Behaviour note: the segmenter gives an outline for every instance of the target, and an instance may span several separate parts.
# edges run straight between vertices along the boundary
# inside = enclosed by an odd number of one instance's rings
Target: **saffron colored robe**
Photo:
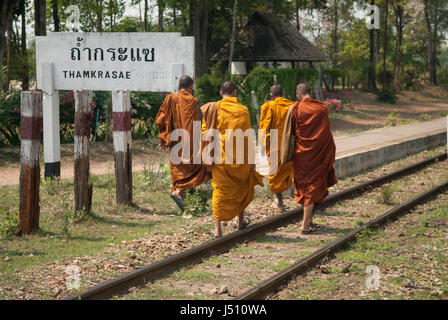
[[[274,129],[278,129],[278,136],[277,147],[272,151],[277,153],[277,170],[273,173],[275,164],[269,162],[270,167],[269,182],[270,191],[275,194],[281,193],[286,190],[291,186],[293,177],[293,162],[281,163],[280,156],[280,148],[287,114],[290,107],[292,106],[293,102],[287,99],[278,96],[274,101],[270,101],[261,106],[261,113],[259,129],[265,129],[265,136],[261,136],[261,142],[266,151],[266,155],[270,158],[271,152],[271,134],[270,130]]]
[[[202,136],[207,129],[217,129],[221,135],[221,144],[222,164],[218,164],[214,163],[211,165],[213,194],[212,198],[213,216],[215,221],[228,221],[243,212],[254,198],[254,189],[255,185],[259,185],[263,186],[262,176],[254,170],[256,165],[248,163],[248,152],[255,152],[255,150],[250,150],[246,140],[244,144],[244,153],[245,157],[244,164],[225,164],[225,129],[241,129],[243,132],[251,128],[249,112],[247,108],[238,103],[237,98],[226,98],[216,103],[216,112],[208,111],[204,113],[205,109],[201,108],[204,116],[202,127]],[[234,162],[236,163],[236,151],[237,143],[234,141]],[[209,118],[212,113],[216,113],[216,122]],[[214,121],[216,128],[213,128]]]
[[[337,183],[337,179],[335,175],[334,165],[336,148],[331,131],[327,107],[319,101],[308,98],[304,98],[300,103],[296,102],[293,106],[291,117],[292,123],[292,129],[296,137],[296,141],[293,164],[294,174],[294,181],[296,201],[304,206],[307,206],[314,203],[320,203],[328,194],[327,188]]]
[[[172,187],[172,191],[179,190],[184,190],[196,187],[206,182],[210,179],[210,175],[202,164],[193,164],[193,121],[200,121],[198,112],[196,99],[186,90],[182,90],[177,94],[171,94],[166,97],[158,112],[156,119],[156,123],[159,129],[159,136],[161,144],[170,148],[170,153],[172,148],[177,142],[170,141],[171,132],[176,129],[184,129],[190,134],[190,164],[182,163],[175,165],[170,161]]]

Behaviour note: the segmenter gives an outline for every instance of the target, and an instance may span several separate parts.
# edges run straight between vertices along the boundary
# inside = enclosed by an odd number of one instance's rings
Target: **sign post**
[[[117,203],[121,203],[130,204],[132,201],[132,159],[131,146],[132,142],[131,133],[131,112],[130,91],[112,91],[112,98],[113,124],[113,134],[115,157],[116,194],[116,199]]]
[[[60,136],[59,105],[59,91],[54,90],[53,77],[53,67],[51,63],[43,62],[41,66],[42,71],[41,86],[43,93],[43,114],[45,115],[43,119],[44,149],[44,161],[45,165],[44,174],[44,178],[51,178],[60,177]]]
[[[39,228],[39,221],[40,207],[39,200],[40,170],[40,165],[39,161],[40,155],[39,149],[42,124],[42,92],[38,91],[31,92],[25,90],[21,95],[21,162],[20,185],[20,206],[19,211],[20,227],[21,233],[28,234]]]
[[[75,210],[90,212],[92,201],[92,186],[89,182],[89,142],[91,131],[92,91],[84,90],[85,91],[77,90],[75,92],[75,111],[74,130],[75,134],[74,149],[74,155],[75,159],[74,168],[74,181],[75,203]]]

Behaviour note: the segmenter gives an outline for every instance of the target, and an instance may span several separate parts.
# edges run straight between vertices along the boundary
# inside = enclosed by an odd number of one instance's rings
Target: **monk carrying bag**
[[[293,133],[292,122],[292,115],[291,115],[293,107],[290,107],[288,111],[285,123],[281,144],[280,155],[281,159],[281,163],[285,163],[293,161],[294,157],[294,151],[296,140],[295,134]]]

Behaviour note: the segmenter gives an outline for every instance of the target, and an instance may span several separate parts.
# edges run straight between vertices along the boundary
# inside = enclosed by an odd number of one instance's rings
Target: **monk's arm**
[[[266,152],[266,149],[269,148],[270,130],[272,127],[272,111],[268,103],[265,104],[261,106],[261,111],[259,129],[260,129],[259,134],[261,144],[262,148],[262,152],[263,156]]]
[[[168,110],[171,99],[170,95],[168,96],[167,96],[162,104],[156,117],[156,125],[158,125],[160,142],[162,147],[166,147],[169,143],[169,140],[168,142],[170,132],[168,132],[169,130],[169,126],[168,121],[170,121],[169,116],[169,110]]]

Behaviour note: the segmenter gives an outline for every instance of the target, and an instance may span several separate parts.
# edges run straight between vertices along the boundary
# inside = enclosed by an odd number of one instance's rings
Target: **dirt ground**
[[[351,103],[355,109],[346,112],[330,114],[331,126],[335,136],[377,128],[385,126],[390,113],[394,112],[399,114],[398,123],[402,121],[420,121],[424,119],[435,119],[448,114],[448,90],[438,87],[432,87],[428,86],[417,92],[409,91],[402,91],[397,96],[398,99],[396,104],[383,103],[378,102],[374,94],[366,92],[351,92]]]

